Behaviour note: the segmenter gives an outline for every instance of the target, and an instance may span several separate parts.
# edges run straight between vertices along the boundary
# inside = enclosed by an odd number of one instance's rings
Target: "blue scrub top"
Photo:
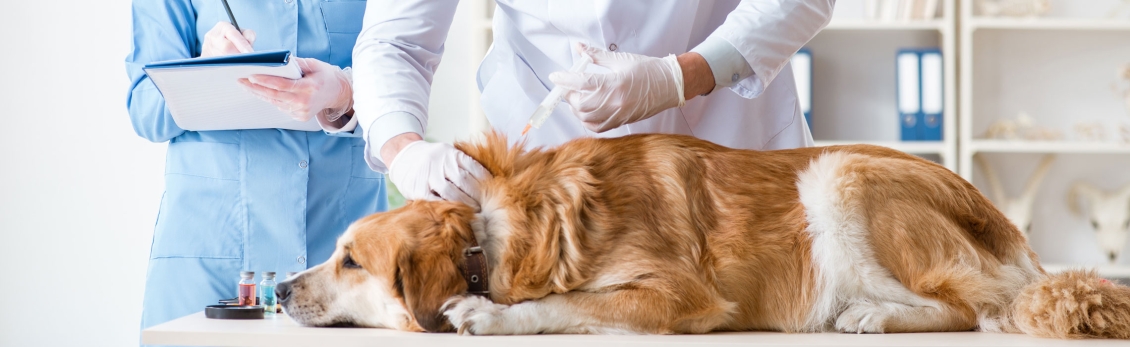
[[[234,297],[239,270],[257,271],[256,283],[264,271],[276,271],[281,281],[284,272],[302,270],[325,261],[334,251],[336,239],[353,220],[388,208],[382,175],[369,169],[363,157],[364,146],[359,127],[356,134],[335,137],[325,133],[272,129],[188,132],[176,126],[158,90],[141,70],[146,63],[199,56],[204,35],[218,22],[229,20],[220,0],[134,0],[133,5],[133,45],[125,64],[132,83],[127,102],[135,133],[153,142],[169,141],[165,172],[165,191],[155,227],[144,303],[143,328],[201,310],[221,298]],[[342,67],[351,66],[351,53],[362,23],[366,1],[252,0],[228,0],[239,27],[257,32],[256,50],[289,49],[299,57],[314,58]]]

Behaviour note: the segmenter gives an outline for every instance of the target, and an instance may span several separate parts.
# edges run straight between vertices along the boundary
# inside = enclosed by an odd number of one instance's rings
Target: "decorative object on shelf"
[[[1082,209],[1079,203],[1080,197],[1084,197],[1089,204],[1088,217],[1092,226],[1095,230],[1099,246],[1111,264],[1116,263],[1123,249],[1130,234],[1130,183],[1111,193],[1104,192],[1093,185],[1085,182],[1077,182],[1069,190],[1067,199],[1068,205],[1073,213],[1078,216],[1083,216]]]
[[[989,182],[994,201],[998,207],[1006,216],[1015,225],[1026,235],[1030,232],[1031,227],[1032,207],[1041,183],[1055,159],[1054,155],[1045,155],[1035,170],[1029,178],[1022,193],[1016,198],[1008,198],[995,171],[983,154],[979,154],[974,157]]]
[[[977,2],[980,15],[992,17],[1037,17],[1047,13],[1050,8],[1049,0],[981,0]]]
[[[1049,127],[1036,125],[1032,117],[1022,110],[1015,119],[1001,119],[993,122],[982,136],[985,139],[1021,140],[1030,141],[1059,141],[1064,139],[1063,131]]]
[[[1111,19],[1119,19],[1120,15],[1126,10],[1125,12],[1130,13],[1130,0],[1122,0],[1120,4],[1117,5],[1108,12],[1107,18]]]
[[[1118,96],[1122,98],[1129,116],[1130,114],[1130,64],[1127,64],[1119,68],[1116,77],[1117,81],[1112,86],[1112,88]]]
[[[1077,122],[1074,127],[1075,134],[1078,141],[1091,142],[1106,142],[1105,126],[1100,122],[1094,121],[1096,122]]]

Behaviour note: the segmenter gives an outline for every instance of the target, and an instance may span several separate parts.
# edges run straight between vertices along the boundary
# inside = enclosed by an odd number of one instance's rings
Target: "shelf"
[[[1130,21],[1122,20],[1097,19],[1074,19],[1052,18],[976,18],[969,21],[966,25],[972,30],[981,29],[1001,29],[1032,30],[1086,30],[1090,31],[1097,30],[1130,30]]]
[[[1056,273],[1065,271],[1071,269],[1096,269],[1100,276],[1107,278],[1130,278],[1130,266],[1126,265],[1077,265],[1055,264],[1040,264],[1047,271],[1051,273]]]
[[[827,146],[843,145],[862,144],[868,144],[886,147],[913,154],[937,154],[941,155],[945,150],[945,143],[940,141],[920,141],[916,142],[904,141],[815,141],[815,145],[820,147]]]
[[[923,20],[911,21],[889,21],[891,22],[859,19],[853,19],[841,20],[833,19],[824,30],[920,30],[931,30],[942,31],[946,24],[941,20],[931,20],[927,21]]]
[[[1130,154],[1130,144],[1095,142],[1045,141],[1020,141],[998,140],[973,140],[968,145],[973,152],[1025,153],[1070,153],[1085,154],[1089,153],[1096,154]]]

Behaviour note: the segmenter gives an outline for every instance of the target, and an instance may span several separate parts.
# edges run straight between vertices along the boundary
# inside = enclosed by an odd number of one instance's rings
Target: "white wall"
[[[130,45],[130,0],[94,1],[8,1],[0,14],[0,106],[0,248],[0,346],[125,346],[138,344],[142,293],[152,231],[163,186],[164,144],[152,144],[134,135],[124,106],[128,84],[123,62]],[[466,129],[467,83],[473,83],[465,46],[470,30],[455,29],[449,42],[458,43],[451,47],[438,74],[433,94],[433,119],[429,137],[445,141],[462,136],[459,129]]]

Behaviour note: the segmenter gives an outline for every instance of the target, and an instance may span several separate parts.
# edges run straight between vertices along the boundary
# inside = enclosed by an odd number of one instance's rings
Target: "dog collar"
[[[468,286],[468,293],[489,298],[488,273],[487,263],[484,252],[473,235],[471,241],[471,245],[463,251],[464,261],[463,272],[463,276]]]

